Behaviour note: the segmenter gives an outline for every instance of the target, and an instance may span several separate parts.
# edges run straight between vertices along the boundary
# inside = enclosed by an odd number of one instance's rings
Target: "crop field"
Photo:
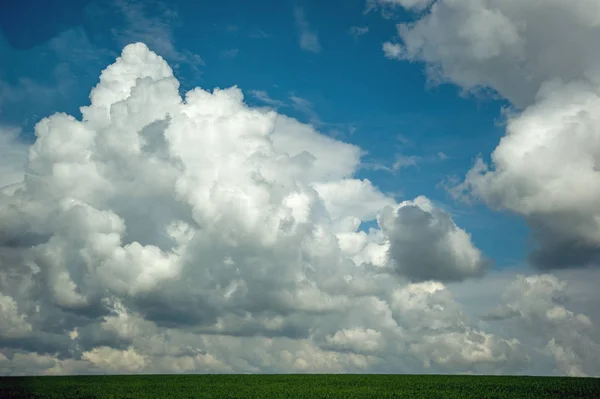
[[[600,398],[600,379],[587,378],[465,376],[427,375],[128,375],[124,376],[23,377],[0,377],[0,398],[236,398],[448,398]]]

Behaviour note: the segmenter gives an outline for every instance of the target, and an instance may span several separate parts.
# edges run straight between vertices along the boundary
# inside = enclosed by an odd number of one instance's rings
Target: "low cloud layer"
[[[535,333],[535,344],[543,347],[543,352],[553,357],[555,361],[555,371],[560,374],[572,376],[584,376],[597,373],[597,360],[600,355],[600,335],[592,320],[587,315],[570,311],[564,306],[568,299],[565,283],[552,275],[547,274],[527,277],[520,276],[508,286],[504,294],[505,304],[491,312],[487,317],[493,320],[508,320],[515,323],[519,328]]]
[[[197,88],[180,97],[178,82],[166,62],[141,43],[126,46],[120,58],[104,70],[90,96],[91,104],[81,108],[82,121],[65,114],[52,115],[37,124],[22,183],[0,193],[0,374],[41,374],[169,372],[527,372],[531,360],[519,338],[489,332],[468,315],[444,283],[482,276],[486,266],[485,258],[451,216],[423,197],[398,204],[367,181],[353,178],[360,163],[361,149],[318,133],[312,127],[272,111],[245,106],[242,92],[236,87],[210,92]],[[559,364],[573,342],[557,341],[544,359]],[[583,373],[598,374],[597,362],[572,366]],[[360,232],[360,223],[377,219],[379,227]]]
[[[425,62],[429,77],[433,82],[453,82],[468,92],[492,91],[512,102],[518,110],[507,115],[506,135],[492,154],[490,165],[479,159],[455,193],[480,198],[493,208],[509,210],[523,216],[531,227],[537,244],[530,257],[531,263],[541,269],[600,265],[600,212],[597,205],[600,200],[600,117],[598,110],[600,91],[600,4],[596,1],[567,2],[555,0],[541,2],[516,2],[508,0],[493,2],[460,0],[456,1],[438,0],[413,23],[398,25],[398,37],[384,44],[385,55],[390,58]],[[398,0],[393,2],[410,9],[419,3]]]

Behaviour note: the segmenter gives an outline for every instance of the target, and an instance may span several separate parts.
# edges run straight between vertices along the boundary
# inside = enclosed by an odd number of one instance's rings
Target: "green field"
[[[269,375],[134,375],[128,376],[21,377],[0,377],[0,398],[236,398],[446,398],[600,398],[600,379],[586,378],[468,376],[422,375]]]

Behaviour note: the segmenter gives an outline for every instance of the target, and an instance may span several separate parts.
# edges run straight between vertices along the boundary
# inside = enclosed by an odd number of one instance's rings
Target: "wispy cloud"
[[[39,96],[39,100],[42,102],[50,99],[54,99],[58,96],[67,96],[73,83],[73,79],[63,75],[60,71],[68,70],[68,67],[63,65],[62,68],[55,68],[53,75],[56,79],[56,84],[52,85],[42,84],[31,78],[25,77],[20,78],[17,82],[11,84],[5,81],[0,81],[0,112],[4,103],[16,103],[30,99]]]
[[[306,99],[292,94],[289,98],[290,99],[292,108],[308,117],[309,121],[314,125],[318,125],[321,124],[320,117],[314,109],[314,104],[310,101]]]
[[[185,64],[199,74],[199,67],[206,65],[199,55],[187,50],[180,50],[176,47],[173,35],[173,28],[181,23],[179,14],[165,3],[154,1],[145,2],[128,0],[114,0],[113,4],[116,9],[125,19],[126,25],[124,29],[113,29],[112,33],[122,46],[137,41],[141,41],[145,43],[153,50],[170,61],[176,68],[180,64]],[[148,11],[149,7],[156,12],[151,15]]]
[[[41,118],[40,112],[64,110],[63,106],[75,95],[81,87],[81,83],[91,78],[96,79],[97,73],[105,62],[115,58],[117,54],[108,49],[99,47],[90,40],[82,26],[76,26],[63,31],[30,49],[19,49],[3,43],[6,39],[0,29],[0,59],[7,60],[7,70],[11,70],[11,60],[16,59],[27,60],[27,62],[37,62],[41,54],[46,54],[46,58],[40,61],[40,68],[28,72],[21,71],[11,78],[11,74],[4,74],[0,79],[0,125],[5,126],[14,126],[26,129],[26,134],[30,134],[29,128]],[[0,150],[0,159],[5,155]]]
[[[262,90],[251,90],[250,93],[253,97],[264,103],[276,108],[286,106],[286,104],[282,101],[271,98],[269,94],[266,91]]]
[[[24,107],[34,104],[53,104],[58,98],[67,99],[75,87],[77,81],[71,68],[68,63],[60,63],[51,69],[51,83],[40,81],[31,77],[21,77],[15,82],[11,82],[0,80],[0,112],[1,114],[7,104],[19,104]],[[33,117],[31,114],[26,117]]]
[[[399,154],[397,154],[396,157],[395,161],[392,166],[392,171],[396,171],[409,166],[416,166],[418,161],[422,158],[418,156],[407,156]]]
[[[438,152],[438,153],[425,156],[410,155],[406,155],[399,153],[395,154],[394,162],[390,165],[383,162],[363,162],[361,165],[362,168],[376,171],[382,171],[394,174],[408,167],[417,167],[423,163],[435,163],[444,161],[449,158],[444,152]]]
[[[367,0],[365,8],[363,14],[367,14],[373,11],[380,11],[381,15],[384,19],[391,19],[396,13],[397,6],[399,5],[400,1],[392,0]],[[418,2],[421,0],[414,0],[414,2]]]
[[[294,12],[295,20],[299,35],[299,44],[302,49],[310,52],[319,53],[321,50],[321,46],[319,42],[318,35],[316,31],[312,29],[306,18],[305,13],[303,9],[299,7],[295,7]]]
[[[358,129],[354,123],[345,123],[327,122],[322,119],[315,109],[314,103],[306,98],[300,97],[292,93],[289,97],[291,107],[298,112],[304,115],[308,118],[308,122],[316,128],[329,135],[335,137],[343,137],[347,135],[351,135]]]
[[[349,30],[349,34],[356,40],[358,40],[360,36],[362,36],[368,33],[369,32],[369,28],[368,27],[352,26]]]
[[[411,166],[416,167],[418,163],[423,159],[422,157],[413,155],[409,156],[401,154],[396,154],[394,163],[390,167],[384,163],[380,162],[365,162],[361,164],[362,168],[371,170],[376,171],[383,171],[395,174],[403,169]]]
[[[239,49],[235,48],[227,50],[225,50],[221,51],[220,56],[223,58],[231,59],[235,58],[238,54],[239,53]]]
[[[322,132],[332,137],[344,137],[352,134],[358,129],[354,123],[347,123],[327,122],[322,119],[315,109],[313,102],[307,99],[291,93],[288,98],[289,101],[285,101],[274,99],[264,90],[252,90],[248,93],[258,100],[274,108],[290,108],[303,115],[307,118],[309,123]]]
[[[272,36],[264,31],[265,30],[259,29],[255,29],[251,31],[250,31],[248,35],[250,38],[261,39],[266,39],[271,37]]]

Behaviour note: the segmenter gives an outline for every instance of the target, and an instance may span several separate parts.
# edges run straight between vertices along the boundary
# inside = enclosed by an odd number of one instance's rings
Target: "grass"
[[[600,379],[589,378],[465,376],[427,375],[122,375],[116,376],[20,377],[0,377],[0,398],[236,398],[537,398],[600,398]]]

